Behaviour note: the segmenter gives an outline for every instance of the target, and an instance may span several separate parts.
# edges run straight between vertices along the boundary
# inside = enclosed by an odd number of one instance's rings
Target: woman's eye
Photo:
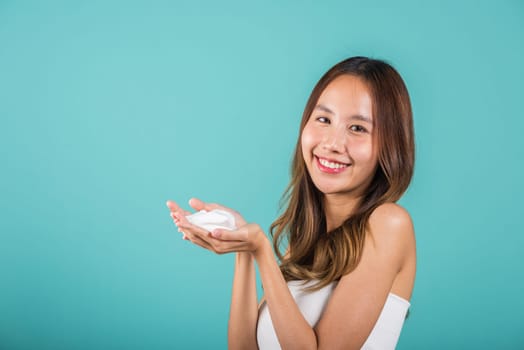
[[[352,131],[360,133],[368,131],[363,127],[359,125],[352,125],[350,128],[351,132]]]
[[[316,120],[322,123],[330,123],[330,121],[327,117],[319,116],[321,117],[317,117]]]

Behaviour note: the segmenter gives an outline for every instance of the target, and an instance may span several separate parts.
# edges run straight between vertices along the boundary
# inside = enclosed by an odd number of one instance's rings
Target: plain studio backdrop
[[[398,349],[523,349],[524,267],[520,253],[523,247],[523,157],[524,7],[521,1],[448,1],[424,3],[417,1],[280,1],[270,2],[220,1],[28,1],[0,0],[0,349],[225,349],[234,255],[217,256],[182,240],[165,207],[167,198],[185,204],[191,196],[228,205],[267,230],[277,215],[279,199],[288,182],[290,161],[304,104],[315,83],[329,67],[348,56],[363,55],[387,60],[399,70],[409,89],[413,104],[417,146],[415,175],[411,187],[399,203],[408,209],[415,223],[418,252],[418,270],[411,311],[400,338]]]

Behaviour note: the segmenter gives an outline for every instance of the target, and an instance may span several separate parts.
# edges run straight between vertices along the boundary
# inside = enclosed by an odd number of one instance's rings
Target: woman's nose
[[[330,128],[326,133],[323,142],[323,147],[328,150],[340,153],[344,151],[345,145],[345,131],[340,128]]]

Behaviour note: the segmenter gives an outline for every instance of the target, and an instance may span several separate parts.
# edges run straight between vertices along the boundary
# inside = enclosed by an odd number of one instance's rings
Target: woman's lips
[[[315,156],[316,162],[319,169],[323,172],[332,174],[336,174],[344,171],[350,164],[341,163],[329,160]]]

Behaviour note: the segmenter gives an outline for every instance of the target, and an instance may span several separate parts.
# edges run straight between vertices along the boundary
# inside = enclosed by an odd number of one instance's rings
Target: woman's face
[[[325,89],[320,96],[312,113],[302,132],[301,142],[303,157],[310,175],[316,187],[324,194],[342,194],[354,197],[360,196],[371,181],[376,169],[378,162],[377,150],[373,143],[373,129],[374,117],[372,113],[372,98],[366,85],[360,78],[350,75],[342,75],[333,80]]]

